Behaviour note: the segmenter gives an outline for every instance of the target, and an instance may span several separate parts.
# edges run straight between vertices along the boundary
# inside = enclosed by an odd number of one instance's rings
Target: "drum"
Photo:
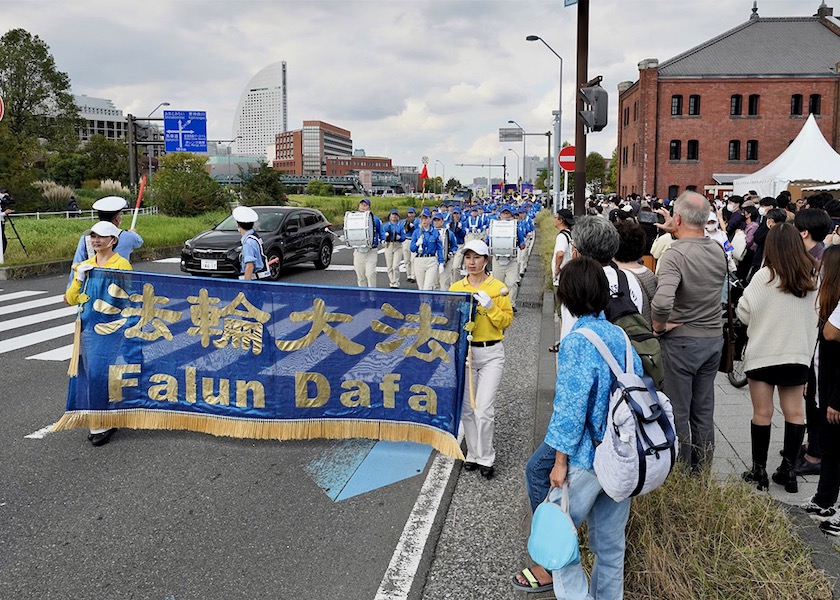
[[[374,225],[373,214],[368,211],[353,211],[345,213],[344,226],[344,238],[347,244],[353,248],[372,248],[374,237]]]
[[[489,246],[491,255],[501,257],[511,257],[516,255],[517,251],[517,221],[511,220],[507,221],[501,220],[494,220],[490,222],[489,233]]]

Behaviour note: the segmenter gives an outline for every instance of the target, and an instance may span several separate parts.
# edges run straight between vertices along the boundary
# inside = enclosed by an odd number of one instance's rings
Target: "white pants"
[[[414,266],[417,283],[419,290],[432,290],[436,289],[438,282],[438,261],[436,256],[426,257],[415,257]]]
[[[454,262],[454,259],[449,259],[444,265],[443,273],[440,273],[438,279],[438,285],[436,289],[439,289],[443,291],[448,291],[450,286],[452,282],[452,266]]]
[[[406,276],[409,281],[415,280],[414,264],[415,256],[410,250],[411,239],[408,239],[402,242],[403,255],[406,271]]]
[[[366,251],[355,249],[353,253],[353,264],[357,279],[357,283],[359,287],[376,287],[376,271],[378,252],[375,247]]]
[[[520,249],[517,255],[517,261],[520,277],[524,274],[526,269],[529,256],[528,247],[526,242],[526,249]]]
[[[503,282],[509,289],[510,298],[512,307],[516,307],[516,301],[518,289],[519,275],[519,266],[516,258],[501,257],[493,257],[492,262],[492,273],[493,277]]]
[[[500,342],[490,347],[470,347],[472,378],[476,407],[472,408],[470,397],[470,375],[468,371],[461,418],[467,449],[466,461],[485,466],[494,466],[495,450],[493,444],[494,428],[495,400],[503,373],[505,355],[503,343]]]
[[[400,262],[403,258],[403,242],[386,242],[385,255],[389,283],[390,287],[399,287],[400,279],[399,267]]]

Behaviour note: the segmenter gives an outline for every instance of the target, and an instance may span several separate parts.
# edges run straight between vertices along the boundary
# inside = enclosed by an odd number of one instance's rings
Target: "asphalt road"
[[[134,598],[166,600],[260,598],[325,598],[378,599],[418,596],[436,543],[437,523],[442,520],[455,478],[450,474],[454,462],[433,457],[413,477],[336,502],[310,476],[306,468],[327,455],[344,452],[346,442],[322,441],[282,442],[229,439],[188,432],[120,430],[106,447],[94,448],[86,441],[84,429],[50,434],[46,429],[63,414],[67,384],[68,345],[72,344],[72,316],[56,297],[64,292],[66,274],[0,282],[0,588],[0,598]],[[356,285],[349,248],[334,253],[334,267],[324,272],[309,266],[287,268],[283,281],[308,284]],[[135,269],[179,274],[177,262],[136,263]],[[417,527],[401,539],[407,522]],[[380,286],[388,283],[385,273],[379,273]],[[424,541],[431,528],[431,543]]]

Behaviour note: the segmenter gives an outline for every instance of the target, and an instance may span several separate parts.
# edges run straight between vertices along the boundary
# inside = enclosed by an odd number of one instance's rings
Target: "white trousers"
[[[503,282],[509,289],[510,298],[512,307],[516,307],[516,301],[518,289],[519,276],[519,266],[516,258],[498,257],[493,257],[492,262],[492,273],[493,277]]]
[[[444,265],[443,273],[440,273],[438,279],[438,285],[436,289],[439,289],[443,291],[448,291],[453,279],[452,268],[454,263],[454,259],[449,259]]]
[[[402,241],[403,257],[405,263],[407,279],[411,281],[417,279],[415,278],[414,265],[415,255],[410,250],[411,239],[408,239],[403,242]]]
[[[503,341],[489,347],[470,347],[472,378],[476,407],[472,408],[470,397],[470,373],[467,373],[467,378],[461,418],[467,449],[466,461],[485,466],[494,466],[495,450],[493,444],[495,408],[495,400],[503,373],[505,358]]]
[[[376,248],[373,248],[364,252],[358,249],[354,249],[353,256],[353,264],[357,279],[357,285],[360,287],[376,287],[376,271],[378,252]]]
[[[385,255],[389,284],[392,287],[399,287],[400,279],[399,267],[401,259],[403,261],[403,242],[386,242]]]
[[[438,280],[438,261],[436,256],[430,257],[415,257],[414,266],[418,289],[421,290],[433,290],[437,288]]]

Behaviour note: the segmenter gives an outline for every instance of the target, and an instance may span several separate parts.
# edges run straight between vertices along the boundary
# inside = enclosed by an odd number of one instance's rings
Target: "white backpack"
[[[622,330],[626,344],[626,370],[622,370],[602,339],[591,329],[581,328],[574,331],[589,339],[610,367],[616,379],[612,386],[604,438],[595,450],[594,469],[601,487],[616,502],[652,491],[663,483],[671,471],[676,459],[677,439],[671,403],[666,395],[656,390],[651,378],[634,374],[633,350],[629,339]]]

